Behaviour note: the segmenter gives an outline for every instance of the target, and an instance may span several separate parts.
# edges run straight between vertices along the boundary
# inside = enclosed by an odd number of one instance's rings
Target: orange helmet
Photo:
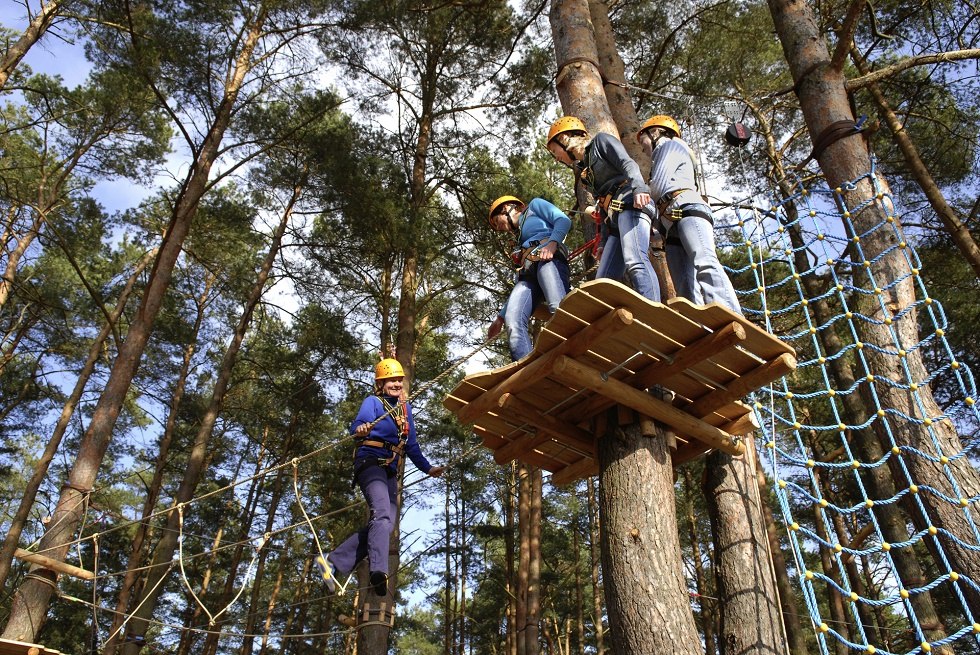
[[[401,364],[396,360],[391,358],[387,358],[380,361],[375,368],[375,380],[378,381],[385,379],[399,377],[404,377],[404,371]]]
[[[546,145],[551,143],[554,138],[560,134],[568,132],[587,132],[585,125],[581,120],[573,116],[564,116],[553,122],[548,132]]]
[[[490,221],[497,210],[505,203],[517,203],[521,205],[524,205],[523,201],[516,197],[511,195],[505,195],[499,197],[491,203],[488,215],[488,221]]]
[[[681,137],[681,130],[679,124],[671,116],[665,115],[655,115],[643,123],[640,129],[637,133],[637,137],[645,131],[653,127],[661,127],[671,130],[677,137]]]

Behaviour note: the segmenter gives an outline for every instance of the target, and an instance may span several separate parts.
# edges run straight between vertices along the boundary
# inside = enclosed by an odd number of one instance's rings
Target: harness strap
[[[398,455],[404,455],[405,448],[403,443],[401,443],[394,445],[389,442],[379,440],[365,439],[360,442],[360,445],[378,448],[383,448],[388,451]]]
[[[692,189],[682,188],[665,193],[661,198],[656,201],[655,205],[660,216],[664,216],[665,213],[668,207],[674,199],[685,191],[691,190]]]

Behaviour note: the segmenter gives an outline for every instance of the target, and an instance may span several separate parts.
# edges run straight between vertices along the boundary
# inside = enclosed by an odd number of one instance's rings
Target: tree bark
[[[540,648],[539,643],[541,619],[541,597],[540,590],[541,556],[542,484],[542,470],[537,467],[530,467],[529,542],[529,561],[526,614],[522,624],[524,629],[525,651],[528,655],[533,655],[539,652]]]
[[[626,76],[625,65],[618,51],[609,15],[610,5],[604,0],[589,0],[589,8],[594,34],[600,73],[606,82],[603,87],[607,104],[617,129],[617,134],[629,154],[639,166],[644,178],[649,178],[651,161],[635,138],[641,123],[638,117],[628,89],[618,85],[625,83]]]
[[[23,496],[0,549],[0,588],[3,588],[10,570],[13,555],[18,546],[19,540],[34,503],[38,491],[47,473],[49,467],[60,446],[65,433],[90,377],[101,354],[105,343],[123,312],[139,276],[152,261],[158,252],[154,249],[145,254],[129,277],[108,319],[90,346],[85,364],[81,370],[71,393],[62,410],[53,432],[28,482]]]
[[[31,20],[27,28],[18,40],[7,49],[0,61],[0,91],[4,88],[10,76],[16,67],[32,46],[37,43],[46,31],[53,23],[66,4],[70,4],[70,0],[42,0],[40,10]]]
[[[188,344],[185,348],[177,380],[172,393],[164,429],[158,450],[153,478],[148,486],[140,521],[130,546],[130,554],[117,599],[116,610],[109,633],[110,637],[103,648],[103,654],[108,655],[115,653],[116,647],[123,636],[120,629],[126,617],[130,599],[140,576],[140,570],[145,554],[149,532],[149,518],[154,512],[162,487],[163,477],[168,461],[170,447],[177,427],[177,418],[199,333],[205,317],[205,307],[216,276],[209,274],[201,294],[196,300],[197,313]]]
[[[572,115],[581,119],[591,133],[605,132],[618,136],[619,130],[612,116],[606,97],[599,64],[599,58],[588,0],[552,0],[550,10],[550,20],[558,70],[556,86],[562,108],[566,115]]]
[[[903,155],[910,174],[920,187],[929,203],[954,243],[977,277],[980,277],[980,248],[967,227],[947,201],[919,155],[918,151],[903,124],[896,115],[877,83],[873,82],[866,86],[878,108],[879,115],[891,132],[894,140]],[[870,71],[869,65],[852,42],[850,50],[851,58],[861,75],[867,75]]]
[[[603,596],[599,567],[601,560],[601,525],[596,490],[596,484],[594,476],[587,479],[587,486],[589,517],[589,536],[590,570],[593,606],[593,621],[596,646],[596,655],[604,655],[606,651],[604,642],[605,628],[603,621],[604,611],[602,600]]]
[[[270,272],[279,252],[283,236],[292,216],[294,208],[305,186],[305,178],[297,183],[274,234],[268,251],[247,299],[231,341],[223,357],[208,406],[202,418],[189,455],[182,480],[175,497],[174,508],[191,500],[204,471],[212,432],[222,409],[233,369],[256,307],[264,292]],[[145,588],[150,591],[139,600],[139,609],[132,615],[129,630],[130,634],[144,636],[148,627],[148,620],[164,587],[155,583],[166,572],[161,564],[171,561],[177,546],[179,514],[175,511],[170,511],[166,527],[154,552],[153,566],[150,570]],[[130,642],[122,651],[127,655],[137,655],[139,649]],[[290,439],[299,415],[295,414],[286,437],[287,444]]]
[[[176,205],[136,316],[111,370],[105,389],[96,405],[89,427],[81,439],[79,451],[48,527],[41,541],[39,551],[62,562],[83,516],[78,509],[91,491],[112,436],[114,427],[140,361],[170,282],[174,266],[207,185],[210,172],[229,122],[261,31],[266,14],[261,10],[256,21],[250,26],[238,56],[228,75],[224,96]],[[2,638],[33,642],[44,623],[53,588],[48,582],[29,577],[16,592]],[[54,573],[46,569],[38,569],[35,574],[53,581]]]
[[[658,426],[659,436],[652,438],[642,436],[639,424],[635,422],[618,429],[615,420],[610,420],[608,430],[598,441],[602,559],[612,652],[622,654],[674,652],[699,653],[703,651],[690,608],[686,582],[683,573],[674,504],[673,473],[670,455],[662,429]]]
[[[716,600],[710,597],[709,588],[707,577],[709,573],[704,570],[700,540],[697,528],[696,517],[693,500],[693,495],[695,488],[691,473],[691,467],[684,467],[685,507],[686,516],[689,526],[692,555],[695,576],[695,586],[699,599],[699,604],[701,608],[701,623],[705,646],[705,655],[718,655],[716,626],[718,619]]]
[[[517,655],[534,655],[527,652],[527,642],[524,636],[528,621],[528,590],[530,586],[530,561],[531,527],[530,523],[531,509],[531,493],[530,466],[522,462],[519,466],[518,518],[519,542],[515,613],[516,617],[516,623]]]
[[[778,528],[769,503],[762,502],[761,507],[766,525],[766,534],[769,541],[769,550],[775,572],[775,576],[789,649],[790,655],[808,655],[806,642],[796,601],[797,592],[791,584],[786,561],[780,544]],[[764,472],[756,460],[756,467],[757,483],[760,495],[764,499],[769,497],[766,493],[767,483]]]
[[[891,381],[919,385],[915,391],[880,382],[861,386],[861,394],[868,408],[882,407],[917,419],[892,426],[888,415],[876,418],[873,427],[886,450],[895,445],[924,453],[928,456],[903,455],[904,471],[893,457],[891,463],[897,486],[927,485],[939,492],[916,495],[924,510],[914,517],[918,528],[933,527],[938,531],[924,540],[942,570],[948,568],[972,579],[980,579],[980,554],[960,545],[976,543],[980,538],[972,525],[969,508],[944,501],[938,494],[965,500],[980,495],[980,474],[965,456],[940,462],[961,454],[962,448],[954,426],[947,420],[932,420],[943,415],[925,382],[929,377],[916,344],[921,343],[915,311],[909,310],[897,320],[894,312],[915,306],[914,276],[899,244],[899,220],[877,196],[876,190],[866,175],[872,170],[870,156],[862,139],[850,137],[829,145],[817,158],[831,188],[840,188],[839,199],[848,208],[860,207],[869,199],[875,199],[851,218],[861,246],[853,249],[856,267],[862,271],[864,261],[874,262],[865,273],[876,277],[862,282],[867,296],[855,299],[853,310],[873,319],[854,323],[863,347],[862,356],[867,362],[866,374]],[[855,120],[847,100],[843,72],[830,66],[826,43],[810,8],[803,0],[769,0],[770,9],[793,77],[810,137],[815,143],[827,127],[837,120]],[[959,585],[974,615],[980,615],[980,595],[970,585]]]
[[[721,655],[766,655],[786,652],[786,647],[776,587],[768,552],[768,542],[755,475],[755,451],[752,436],[746,436],[746,454],[738,459],[716,450],[707,456],[703,485],[716,548],[715,569],[721,615],[719,641]]]
[[[836,330],[820,330],[816,336],[824,350],[831,376],[837,389],[852,389],[857,387],[857,377],[848,359],[843,356],[844,344]],[[929,641],[937,641],[946,637],[945,629],[938,617],[929,591],[912,595],[909,600]],[[893,504],[878,504],[873,509],[878,518],[883,540],[898,543],[908,540],[910,536],[898,506]],[[925,585],[925,578],[916,555],[910,548],[892,549],[890,556],[896,567],[895,576],[906,584],[918,587]],[[752,106],[753,113],[763,127],[766,146],[783,199],[791,197],[794,192],[790,187],[766,116]],[[833,311],[822,298],[825,292],[824,284],[811,275],[804,275],[802,282],[818,325],[830,325],[833,320]],[[795,206],[790,203],[787,207],[787,230],[794,249],[794,262],[797,270],[809,270],[812,266],[806,254],[805,241],[797,221]],[[873,498],[892,498],[897,492],[894,480],[882,467],[873,467],[864,471],[863,480]],[[867,429],[852,430],[853,447],[864,462],[876,462],[882,459],[884,451],[874,433]],[[870,416],[869,406],[855,394],[839,394],[840,401],[848,421],[854,425],[863,425]],[[791,634],[791,643],[796,643]]]

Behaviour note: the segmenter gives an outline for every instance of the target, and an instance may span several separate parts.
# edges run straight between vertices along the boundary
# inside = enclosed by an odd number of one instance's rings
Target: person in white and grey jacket
[[[736,293],[717,256],[711,209],[697,189],[694,160],[689,146],[682,140],[680,127],[672,117],[665,115],[656,115],[644,122],[637,134],[637,141],[653,157],[649,185],[654,204],[661,222],[666,231],[666,250],[668,265],[678,294],[697,304],[719,303],[736,313],[742,314]]]

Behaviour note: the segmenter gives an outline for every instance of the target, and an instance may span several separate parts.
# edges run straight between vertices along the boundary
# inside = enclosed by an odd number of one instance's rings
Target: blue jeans
[[[618,280],[627,274],[634,290],[648,299],[657,302],[661,299],[658,279],[649,256],[651,220],[647,215],[635,208],[627,208],[620,212],[617,219],[618,233],[611,232],[606,240],[596,277]]]
[[[718,303],[741,315],[741,309],[734,289],[717,256],[712,222],[698,215],[686,215],[670,228],[666,249],[667,261],[678,295],[698,304]],[[710,215],[710,208],[703,204],[688,204],[681,208],[683,212],[693,211]]]
[[[358,562],[368,556],[370,571],[388,572],[390,536],[393,529],[397,511],[396,499],[397,489],[397,475],[388,476],[390,469],[372,463],[362,467],[362,458],[355,461],[355,470],[361,470],[356,479],[369,506],[370,516],[368,523],[357,532],[351,535],[328,555],[328,559],[338,571],[346,573],[354,570]]]
[[[560,302],[570,289],[568,264],[564,257],[559,255],[546,262],[539,261],[531,265],[530,269],[521,275],[508,298],[503,315],[508,334],[508,344],[513,362],[529,354],[533,348],[528,328],[528,324],[537,304],[543,300],[547,303],[549,311],[554,314]]]

